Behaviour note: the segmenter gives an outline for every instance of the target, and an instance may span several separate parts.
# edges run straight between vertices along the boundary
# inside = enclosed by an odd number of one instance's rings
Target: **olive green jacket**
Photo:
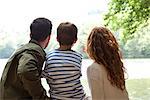
[[[41,83],[41,79],[40,77],[44,61],[45,61],[45,53],[41,46],[34,40],[31,40],[29,43],[23,46],[14,53],[13,55],[8,61],[4,69],[0,83],[0,100],[24,100],[22,99],[29,100],[43,100],[48,98],[46,94],[46,92]]]

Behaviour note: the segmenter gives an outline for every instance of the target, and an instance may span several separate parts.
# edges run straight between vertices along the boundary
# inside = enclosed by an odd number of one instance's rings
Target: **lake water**
[[[127,69],[128,77],[128,79],[137,79],[146,78],[150,78],[150,59],[127,59],[123,60],[125,68]],[[87,81],[87,77],[86,72],[87,68],[92,62],[92,60],[87,59],[83,59],[82,66],[82,75],[81,80],[83,83],[84,88],[87,94],[90,95],[89,89]],[[2,72],[5,65],[7,61],[7,59],[0,59],[0,77],[1,77]],[[42,83],[45,89],[48,91],[49,88],[47,84],[45,79],[42,79]]]
[[[139,78],[137,79],[142,78],[150,78],[150,59],[126,59],[124,60],[123,60],[125,68],[126,67],[128,75],[128,79],[133,79],[137,78],[135,79]],[[83,59],[82,64],[82,76],[83,74],[82,78],[85,79],[86,79],[86,70],[88,66],[92,63],[92,60],[88,59]],[[0,59],[0,78],[2,73],[2,72],[5,65],[7,61],[7,59]]]

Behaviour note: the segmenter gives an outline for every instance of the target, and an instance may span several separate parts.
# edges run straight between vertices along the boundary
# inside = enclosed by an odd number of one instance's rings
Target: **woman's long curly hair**
[[[87,52],[91,59],[92,59],[99,64],[105,65],[104,66],[107,72],[108,79],[112,85],[117,86],[119,89],[124,90],[125,88],[125,80],[124,75],[125,69],[121,60],[121,58],[118,44],[115,38],[111,32],[111,31],[104,27],[95,27],[91,32],[88,38],[87,43]]]

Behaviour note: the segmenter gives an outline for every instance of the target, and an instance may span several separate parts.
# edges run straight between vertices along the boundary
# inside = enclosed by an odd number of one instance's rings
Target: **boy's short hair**
[[[72,45],[77,39],[77,34],[78,30],[76,26],[73,24],[69,22],[65,22],[63,23],[62,23],[58,26],[57,31],[57,39],[60,45]]]
[[[31,38],[32,39],[36,40],[37,41],[42,41],[46,39],[51,33],[52,28],[52,24],[51,21],[45,18],[38,18],[34,20],[33,21],[30,26]]]

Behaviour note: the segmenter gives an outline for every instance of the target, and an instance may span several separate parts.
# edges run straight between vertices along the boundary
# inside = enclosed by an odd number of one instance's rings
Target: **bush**
[[[127,43],[125,45],[121,44],[121,41],[120,44],[121,48],[123,52],[123,54],[125,58],[150,58],[150,51],[149,53],[150,49],[150,41],[149,43],[150,37],[150,25],[148,26],[147,26],[143,28],[134,34],[133,38],[127,41]]]

